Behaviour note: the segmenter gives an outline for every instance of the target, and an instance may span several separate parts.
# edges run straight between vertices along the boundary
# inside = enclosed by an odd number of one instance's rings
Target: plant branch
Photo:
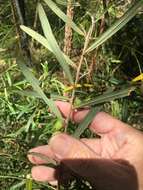
[[[69,56],[70,56],[72,45],[72,30],[71,26],[67,25],[69,24],[67,22],[65,28],[65,32],[64,47],[64,53]],[[74,10],[74,6],[72,4],[72,0],[68,0],[67,5],[67,15],[69,19],[70,17],[71,21],[73,20]]]
[[[77,84],[79,80],[80,73],[81,67],[83,63],[84,59],[84,56],[86,52],[86,50],[90,41],[92,33],[93,33],[94,26],[95,22],[93,25],[93,21],[91,26],[92,27],[90,27],[88,32],[85,37],[85,41],[82,53],[80,59],[79,64],[77,70],[76,76],[74,84],[74,86],[75,88]],[[66,131],[70,118],[72,113],[73,105],[75,97],[75,89],[74,87],[73,89],[70,101],[70,111],[65,123],[65,131]]]

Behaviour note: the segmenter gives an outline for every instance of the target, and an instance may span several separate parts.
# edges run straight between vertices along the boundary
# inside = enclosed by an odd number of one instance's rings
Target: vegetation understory
[[[32,166],[27,159],[27,153],[30,148],[40,145],[46,144],[50,138],[55,132],[64,131],[61,121],[56,108],[49,112],[49,104],[48,100],[56,100],[69,101],[75,107],[82,108],[85,106],[102,106],[102,110],[109,113],[136,128],[143,131],[143,86],[142,82],[143,78],[143,26],[143,20],[142,7],[134,9],[135,15],[129,14],[127,18],[124,18],[125,12],[127,15],[131,8],[137,7],[138,1],[111,1],[101,0],[93,1],[89,0],[85,1],[81,0],[70,4],[70,1],[58,0],[52,1],[63,13],[67,14],[77,27],[69,25],[67,19],[63,22],[62,18],[55,14],[54,10],[51,10],[49,0],[41,1],[33,0],[25,1],[25,21],[22,23],[17,14],[17,10],[15,9],[10,1],[6,0],[0,4],[0,188],[4,190],[24,189],[29,190],[34,189],[51,190],[56,188],[44,183],[37,183],[30,178],[30,171]],[[90,189],[89,185],[85,182],[79,181],[75,181],[70,185],[69,189]],[[73,134],[77,126],[68,121],[67,132]],[[85,125],[86,129],[80,136],[89,138],[94,136]],[[27,26],[41,35],[38,42],[35,34],[28,32],[28,28],[23,28]],[[44,22],[48,22],[40,18],[46,13],[50,27],[45,27]],[[70,61],[60,54],[61,51],[70,58]],[[47,40],[44,47],[42,44],[42,36]],[[120,27],[118,21],[123,18],[122,27]],[[20,28],[20,24],[25,26]],[[23,44],[23,38],[26,39]],[[104,36],[107,31],[108,33]]]

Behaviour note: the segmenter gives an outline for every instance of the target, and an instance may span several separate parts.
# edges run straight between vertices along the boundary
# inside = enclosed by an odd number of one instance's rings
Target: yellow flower
[[[143,81],[143,73],[142,73],[136,77],[132,80],[132,82],[136,82],[140,80]]]

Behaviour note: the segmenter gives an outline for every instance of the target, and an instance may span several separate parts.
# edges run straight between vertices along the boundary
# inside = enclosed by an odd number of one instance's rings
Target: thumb
[[[63,164],[72,171],[79,176],[82,177],[87,180],[91,183],[94,188],[95,186],[98,190],[102,189],[103,190],[108,190],[106,189],[113,190],[128,189],[133,190],[137,190],[137,180],[136,174],[134,169],[130,164],[123,160],[118,160],[102,159],[92,150],[82,142],[72,137],[65,134],[60,134],[55,136],[51,139],[51,140],[49,144],[51,148],[55,154],[57,158],[61,161],[61,165]],[[59,173],[60,177],[64,174],[61,169],[61,173]]]

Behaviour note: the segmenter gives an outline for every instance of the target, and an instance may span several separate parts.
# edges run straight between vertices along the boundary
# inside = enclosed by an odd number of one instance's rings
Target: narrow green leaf
[[[87,128],[92,121],[96,114],[100,111],[101,111],[101,107],[92,107],[88,114],[86,116],[83,120],[79,125],[77,129],[75,131],[73,136],[76,138],[79,138],[81,134],[86,130],[84,129],[88,129]]]
[[[82,35],[84,35],[83,31],[68,17],[65,13],[61,11],[55,3],[51,0],[44,0],[45,2],[56,15],[60,18],[67,24],[75,31],[79,34]]]
[[[42,99],[42,98],[36,91],[26,90],[13,90],[10,92],[14,93],[21,94],[19,95],[31,97],[38,98]],[[51,99],[55,101],[58,100],[65,101],[69,101],[69,98],[65,96],[61,96],[53,94],[47,96],[50,96]]]
[[[36,152],[28,152],[28,156],[29,155],[35,156],[39,158],[45,162],[47,163],[45,164],[52,164],[54,166],[58,165],[57,164],[57,162],[53,159],[51,159],[44,155],[40,153]]]
[[[5,175],[7,176],[3,175],[0,175],[0,179],[9,179],[22,180],[24,178],[22,177],[11,175]]]
[[[48,43],[47,39],[42,36],[42,35],[27,27],[23,25],[21,25],[20,28],[26,33],[34,39],[45,47],[50,51],[52,52],[52,50],[49,44]]]
[[[41,4],[39,4],[38,9],[39,16],[41,23],[44,34],[46,36],[47,40],[47,41],[49,44],[54,54],[61,65],[64,71],[70,82],[71,83],[73,83],[72,75],[70,71],[69,67],[64,57],[62,52],[59,47],[57,42],[53,34],[47,17],[43,8]]]
[[[139,8],[141,8],[143,5],[143,1],[139,0],[140,1],[136,1],[122,17],[117,21],[105,32],[100,36],[97,39],[86,51],[86,53],[90,52],[102,44],[117,32],[131,20],[138,12]]]
[[[25,126],[25,132],[28,133],[31,125],[33,123],[33,119],[35,115],[35,111],[29,118],[26,125]]]
[[[33,88],[45,102],[49,107],[51,111],[52,112],[60,119],[62,120],[62,117],[60,112],[55,104],[53,100],[47,98],[47,97],[42,90],[39,85],[39,84],[33,74],[29,69],[22,61],[21,58],[19,61],[18,59],[18,64],[22,72],[26,78],[29,83],[30,83]]]
[[[25,180],[24,180],[20,182],[19,182],[11,187],[10,188],[9,190],[16,190],[22,188],[22,186],[26,185],[25,184]]]
[[[76,108],[81,108],[89,106],[97,105],[107,102],[117,99],[129,96],[131,92],[135,90],[136,87],[132,86],[133,87],[130,87],[123,89],[115,91],[108,93],[106,92],[102,95],[98,96],[92,100],[85,102],[84,102],[81,104],[74,107]]]
[[[16,93],[20,95],[25,96],[37,98],[41,98],[41,97],[37,92],[29,90],[13,90],[12,93]]]
[[[33,189],[32,186],[32,180],[30,176],[28,176],[30,177],[26,179],[26,190],[32,190]]]
[[[20,28],[26,33],[42,45],[46,48],[53,53],[53,52],[46,38],[45,38],[41,35],[33,30],[23,25],[21,25]],[[65,59],[68,64],[74,67],[74,64],[70,58],[63,53],[63,55]]]

